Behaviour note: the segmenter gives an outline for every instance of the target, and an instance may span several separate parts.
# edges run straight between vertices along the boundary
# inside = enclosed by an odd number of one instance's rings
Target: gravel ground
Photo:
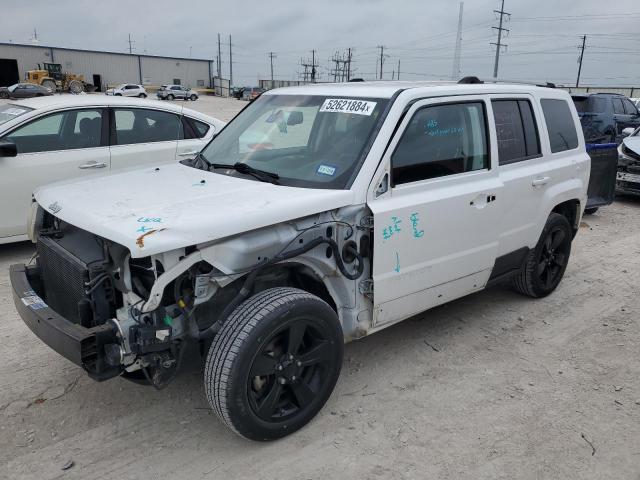
[[[182,375],[162,393],[118,378],[99,384],[39,341],[15,314],[7,272],[9,264],[27,261],[34,251],[29,243],[0,246],[0,449],[0,479],[147,479],[251,478],[270,479],[379,478],[498,479],[640,479],[640,320],[640,200],[625,198],[583,220],[565,278],[553,295],[534,302],[506,288],[494,288],[445,305],[346,346],[342,375],[332,396],[317,418],[297,434],[270,444],[248,442],[224,429],[207,406],[202,383],[202,368],[197,358],[191,358]],[[206,98],[188,105],[227,120],[244,102]]]

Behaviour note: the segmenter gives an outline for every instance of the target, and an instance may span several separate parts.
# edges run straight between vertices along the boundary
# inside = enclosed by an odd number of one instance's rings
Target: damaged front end
[[[76,227],[39,208],[33,226],[37,249],[35,265],[12,265],[11,278],[16,306],[22,318],[32,331],[54,350],[86,370],[93,379],[102,380],[121,375],[133,380],[148,382],[158,388],[166,386],[176,375],[188,345],[204,344],[213,338],[231,312],[252,293],[272,286],[299,285],[323,298],[337,310],[347,307],[355,308],[356,279],[370,266],[365,261],[368,237],[353,227],[357,215],[350,211],[349,222],[332,220],[327,213],[291,224],[279,224],[259,231],[249,232],[221,242],[187,247],[148,256],[132,258],[129,250],[123,246]]]

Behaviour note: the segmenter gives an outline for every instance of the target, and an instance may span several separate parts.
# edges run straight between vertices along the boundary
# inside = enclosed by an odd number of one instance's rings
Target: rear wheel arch
[[[572,199],[558,204],[554,207],[550,213],[557,213],[564,216],[567,220],[571,226],[573,231],[573,235],[575,236],[578,230],[579,226],[580,211],[581,205],[579,199]]]

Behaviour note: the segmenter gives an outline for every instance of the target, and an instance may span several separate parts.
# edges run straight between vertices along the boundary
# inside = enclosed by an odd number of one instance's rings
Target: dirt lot
[[[98,384],[40,342],[16,316],[11,297],[7,266],[28,260],[34,249],[27,243],[0,247],[0,478],[17,479],[147,479],[251,478],[270,479],[380,478],[487,479],[640,479],[640,300],[640,201],[624,198],[595,215],[585,218],[576,241],[567,274],[556,293],[534,302],[504,288],[494,288],[431,311],[346,347],[342,376],[328,404],[311,424],[291,437],[267,445],[245,441],[226,430],[208,409],[202,384],[202,368],[194,358],[181,377],[161,393],[120,379]],[[209,99],[189,104],[226,120],[233,114],[232,101]]]

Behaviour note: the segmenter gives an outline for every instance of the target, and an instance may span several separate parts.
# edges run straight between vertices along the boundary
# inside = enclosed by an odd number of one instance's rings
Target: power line
[[[499,21],[499,26],[491,28],[498,31],[498,36],[497,43],[490,43],[496,46],[495,60],[494,67],[494,78],[498,78],[498,71],[500,51],[503,46],[507,48],[507,45],[501,43],[502,39],[502,31],[510,32],[508,29],[503,28],[503,20],[506,14],[507,18],[510,18],[510,14],[504,11],[504,0],[501,0],[501,7],[500,11],[494,10],[494,13],[500,14]]]

